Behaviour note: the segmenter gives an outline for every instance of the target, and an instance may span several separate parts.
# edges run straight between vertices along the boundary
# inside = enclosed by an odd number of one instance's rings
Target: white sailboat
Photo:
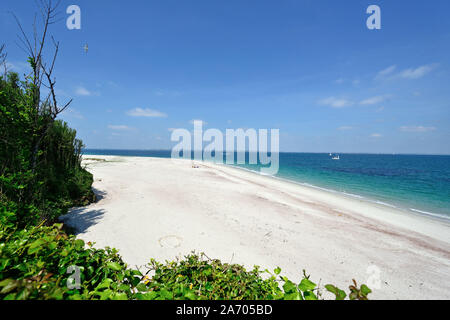
[[[338,155],[337,155],[333,157],[332,156],[332,160],[340,160],[340,156]]]

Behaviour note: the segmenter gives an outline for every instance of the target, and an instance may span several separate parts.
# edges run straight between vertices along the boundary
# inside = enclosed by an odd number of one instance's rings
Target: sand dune
[[[373,283],[379,269],[380,288],[373,288],[372,298],[405,299],[450,299],[450,225],[444,222],[333,193],[299,185],[221,165],[198,163],[199,168],[193,169],[191,161],[150,158],[104,156],[88,156],[108,161],[85,160],[88,170],[94,174],[94,187],[99,197],[99,201],[86,207],[73,209],[61,220],[77,229],[79,238],[96,243],[98,247],[112,246],[118,248],[125,261],[131,266],[142,266],[152,258],[171,260],[195,250],[227,262],[241,263],[248,267],[256,265],[271,269],[280,266],[283,274],[297,281],[301,278],[302,269],[306,269],[313,281],[347,287],[354,277],[358,282]]]

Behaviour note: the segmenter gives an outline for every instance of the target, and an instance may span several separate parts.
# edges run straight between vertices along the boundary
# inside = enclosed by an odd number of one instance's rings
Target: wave
[[[235,168],[260,175],[269,176],[279,180],[296,184],[328,192],[342,195],[347,196],[358,199],[368,202],[373,203],[395,209],[404,210],[415,213],[418,213],[425,216],[438,218],[442,219],[446,221],[450,221],[450,217],[446,215],[430,212],[424,211],[417,209],[411,208],[398,206],[385,202],[378,200],[372,199],[356,194],[336,190],[322,187],[308,183],[304,182],[297,181],[293,179],[285,178],[273,175],[266,174],[254,169],[250,169],[236,165],[229,165]]]
[[[434,213],[425,211],[412,208],[410,208],[408,209],[414,212],[418,213],[422,215],[430,216],[446,220],[450,220],[450,217],[446,216],[446,215]]]

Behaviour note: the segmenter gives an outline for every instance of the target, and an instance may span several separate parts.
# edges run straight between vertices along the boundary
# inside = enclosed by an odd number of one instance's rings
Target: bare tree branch
[[[4,76],[6,77],[8,71],[6,62],[7,54],[5,51],[5,44],[2,44],[0,47],[0,68],[3,67],[4,69]]]
[[[71,100],[62,107],[59,107],[55,90],[56,80],[53,75],[55,65],[59,50],[59,43],[53,37],[49,35],[49,26],[57,22],[57,18],[58,14],[57,9],[61,1],[59,0],[54,5],[52,0],[35,0],[39,9],[42,21],[42,30],[39,37],[36,15],[33,24],[33,40],[31,41],[26,34],[18,18],[13,14],[21,33],[19,39],[24,49],[29,56],[31,64],[33,70],[31,79],[33,96],[33,105],[36,115],[35,124],[38,128],[38,133],[34,145],[32,157],[33,171],[35,167],[37,159],[37,153],[39,149],[40,143],[59,114],[65,110],[73,100]],[[54,47],[54,52],[49,64],[47,64],[44,54],[47,42],[49,36]],[[42,86],[50,90],[45,99],[41,99],[41,88]],[[42,124],[38,124],[38,116],[45,116],[46,121]]]

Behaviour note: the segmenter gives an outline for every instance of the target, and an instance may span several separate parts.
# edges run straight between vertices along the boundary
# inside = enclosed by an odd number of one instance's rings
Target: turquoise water
[[[428,155],[386,155],[364,154],[340,154],[340,160],[332,160],[329,154],[303,153],[280,153],[280,168],[277,177],[334,191],[341,192],[353,197],[363,198],[375,202],[408,210],[412,212],[442,217],[450,220],[450,156]],[[170,151],[114,150],[101,150],[87,149],[84,154],[99,155],[111,155],[157,157],[170,158]],[[260,165],[245,164],[237,166],[250,170],[259,171]]]

